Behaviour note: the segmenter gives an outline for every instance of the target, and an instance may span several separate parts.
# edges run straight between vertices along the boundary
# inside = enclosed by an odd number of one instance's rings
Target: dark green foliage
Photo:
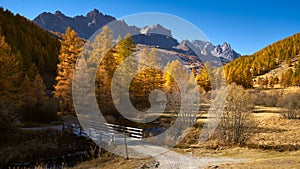
[[[20,74],[21,74],[19,65],[15,57],[11,52],[11,48],[9,46],[5,41],[3,36],[0,33],[0,90],[0,136],[4,132],[9,130],[13,128],[13,124],[14,120],[19,116],[16,112],[21,103],[20,100],[20,88],[19,84]]]
[[[60,42],[52,36],[47,32],[36,25],[24,17],[19,15],[15,15],[9,11],[2,8],[0,8],[0,33],[4,35],[6,41],[12,49],[12,52],[16,57],[24,73],[30,68],[33,63],[35,64],[44,79],[45,74],[53,76],[56,74],[56,65],[58,61],[58,57],[60,46]],[[46,86],[52,86],[54,84]]]
[[[37,71],[33,81],[31,82],[28,76],[26,75],[24,79],[24,81],[22,85],[23,93],[23,104],[20,111],[21,113],[21,117],[23,121],[30,121],[42,123],[48,123],[57,120],[58,103],[56,99],[54,98],[49,99],[45,92],[45,86],[43,81],[41,77]]]
[[[22,106],[22,108],[21,117],[23,121],[28,121],[42,123],[48,123],[59,120],[58,119],[57,112],[59,109],[58,103],[56,99],[54,98],[50,98],[52,99],[48,99],[47,102],[41,103],[40,104],[44,104],[40,106],[39,103],[31,104],[29,104]]]
[[[48,96],[46,96],[46,92],[45,83],[48,90],[53,88],[54,78],[56,74],[56,65],[58,61],[58,55],[60,47],[60,43],[59,40],[24,17],[19,15],[15,15],[9,11],[2,8],[0,8],[0,22],[1,48],[0,52],[1,62],[1,77],[0,96],[1,108],[0,112],[1,120],[1,126],[6,130],[5,128],[14,125],[14,121],[22,114],[19,113],[34,113],[35,118],[39,116],[39,119],[47,119],[40,122],[45,122],[50,120],[56,118],[56,110],[54,101],[48,100]],[[35,109],[29,109],[25,111],[24,107],[28,108],[34,104]],[[50,113],[53,118],[48,116]],[[38,100],[35,102],[32,100]]]

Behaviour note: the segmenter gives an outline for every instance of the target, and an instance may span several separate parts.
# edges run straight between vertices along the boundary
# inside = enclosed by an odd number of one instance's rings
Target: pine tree
[[[180,61],[176,60],[173,61],[169,62],[168,62],[165,68],[165,75],[164,73],[165,81],[165,90],[170,93],[179,92],[179,86],[178,82],[186,81],[184,80],[188,78],[184,76],[187,76],[185,68],[184,69]]]
[[[284,80],[285,76],[283,71],[280,75],[280,79],[279,83],[280,81],[280,86],[283,87],[285,86],[285,81],[284,83],[285,79]]]
[[[23,120],[27,120],[31,118],[32,114],[32,110],[37,100],[36,100],[32,85],[29,77],[28,74],[26,74],[23,81],[22,86],[22,102],[21,113],[21,117]]]
[[[63,113],[70,112],[74,112],[74,109],[72,103],[72,75],[76,60],[81,50],[82,43],[78,37],[76,32],[69,27],[68,27],[65,34],[63,35],[63,39],[61,43],[61,46],[59,58],[59,62],[57,66],[57,75],[56,79],[57,83],[54,87],[55,89],[55,97],[59,98],[61,111]]]
[[[0,36],[0,91],[0,133],[3,132],[7,131],[11,127],[13,122],[18,115],[16,111],[21,104],[20,99],[21,101],[20,86],[19,88],[20,83],[19,81],[21,73],[19,65],[14,55],[12,54],[10,46],[6,43],[4,36]]]
[[[268,79],[268,83],[269,87],[274,88],[274,80],[273,76],[270,76],[269,81]]]
[[[145,46],[141,51],[138,68],[138,73],[131,84],[133,86],[132,90],[132,94],[136,99],[136,100],[142,107],[141,109],[151,106],[149,102],[148,101],[148,97],[151,91],[155,90],[156,89],[164,89],[163,84],[164,84],[164,80],[162,71],[160,70],[162,67],[162,62],[155,48],[151,48],[149,51]]]
[[[292,79],[291,81],[293,74],[293,72],[292,68],[290,68],[285,71],[287,72],[282,73],[281,76],[280,82],[281,86],[286,87],[287,87],[291,86],[292,82]]]
[[[30,81],[33,81],[35,77],[36,73],[37,75],[38,70],[35,63],[32,63],[27,71],[27,75],[28,75]]]
[[[161,89],[163,84],[163,77],[162,79],[163,74],[162,73],[159,69],[162,68],[162,62],[158,55],[158,54],[155,48],[151,48],[149,52],[148,51],[145,47],[142,51],[141,56],[139,62],[139,72],[143,72],[141,77],[140,78],[143,83],[143,93],[145,93],[150,94],[148,93],[155,89]]]
[[[100,65],[99,67],[103,68],[107,71],[112,75],[113,73],[114,68],[115,64],[115,61],[112,55],[113,41],[113,33],[111,29],[107,26],[104,26],[101,31],[95,38],[92,44],[92,48],[93,48],[92,52],[87,61],[89,65],[90,66],[88,67],[97,68],[98,65]],[[101,59],[101,64],[100,62]]]
[[[266,89],[267,87],[268,89],[269,79],[267,75],[265,81],[264,79],[265,83],[266,84],[264,84]]]
[[[195,71],[193,67],[192,70],[189,76],[188,86],[188,90],[189,89],[191,90],[195,88],[195,85],[197,82],[195,75]]]
[[[110,88],[111,83],[111,79],[113,75],[114,71],[116,67],[116,63],[115,59],[113,55],[113,33],[111,29],[107,26],[104,26],[101,31],[95,38],[91,46],[93,47],[92,53],[90,55],[87,59],[88,66],[91,72],[96,72],[95,86],[95,90],[98,103],[100,108],[101,108],[101,112],[107,112],[111,111],[110,108],[113,103],[111,97],[111,92]]]
[[[201,73],[197,75],[196,79],[199,85],[200,85],[200,89],[202,89],[202,90],[207,92],[207,91],[211,90],[211,84],[209,72],[211,68],[209,62],[205,63],[205,64],[202,70],[201,69]]]
[[[138,70],[138,62],[137,57],[135,53],[135,44],[130,34],[127,34],[124,39],[119,42],[116,46],[114,55],[117,62],[118,68],[116,73],[115,71],[115,76],[117,80],[115,84],[113,86],[113,90],[115,91],[114,96],[118,96],[119,100],[118,105],[124,106],[125,100],[131,97],[134,101],[134,96],[129,93],[136,90],[137,90],[138,86],[135,85],[135,83],[130,83],[132,82],[130,78],[128,77],[135,77],[135,74]]]
[[[37,106],[44,106],[48,99],[49,99],[47,95],[46,97],[46,88],[42,78],[38,72],[35,76],[34,80],[32,85],[35,96],[37,102],[36,103]]]
[[[179,110],[183,110],[183,113],[179,118],[181,122],[188,124],[194,123],[193,118],[196,115],[194,110],[194,105],[182,105],[181,103],[182,99],[186,101],[190,99],[194,99],[196,98],[192,98],[199,92],[196,84],[195,78],[192,71],[190,75],[189,73],[179,60],[173,60],[175,61],[168,62],[165,68],[165,89],[167,96],[168,101],[167,104],[168,111],[173,111],[178,114]]]
[[[286,64],[289,68],[291,65],[291,57],[289,57],[286,62]]]
[[[279,84],[279,80],[280,81],[277,75],[275,75],[274,80],[273,78],[274,84]]]
[[[38,72],[37,72],[32,82],[31,82],[29,77],[26,73],[22,86],[23,90],[22,89],[23,95],[23,103],[21,111],[22,113],[22,120],[26,121],[45,122],[51,121],[53,118],[46,119],[48,118],[51,113],[55,115],[56,112],[51,112],[50,108],[51,109],[54,110],[48,105],[49,99],[48,95],[47,97],[46,94],[45,88],[46,90],[46,88],[42,78]],[[50,105],[53,106],[55,105]]]
[[[128,86],[124,86],[126,85],[129,79],[127,78],[130,77],[134,76],[134,75],[137,70],[137,58],[135,54],[134,55],[135,49],[135,44],[130,34],[127,34],[123,40],[122,40],[116,45],[115,49],[114,56],[118,70],[119,71],[117,75],[115,74],[118,79],[116,86],[119,92],[123,93],[128,90]],[[130,88],[132,88],[135,86],[130,86],[130,87],[129,90],[131,90]],[[123,62],[122,66],[119,65]],[[126,58],[126,62],[124,62],[125,60]]]
[[[300,86],[300,60],[299,58],[298,63],[292,76],[292,80],[290,81],[292,81],[292,85],[296,86]]]
[[[23,81],[22,86],[22,90],[23,102],[23,106],[25,103],[25,105],[30,103],[33,102],[32,99],[34,94],[32,89],[30,79],[28,75],[29,74],[26,74]]]
[[[72,83],[73,89],[73,91],[72,92],[76,94],[74,96],[73,94],[73,99],[81,101],[79,103],[75,102],[73,103],[77,105],[76,109],[77,108],[82,110],[89,106],[91,101],[90,101],[92,97],[91,96],[95,94],[95,90],[94,92],[91,88],[91,81],[94,81],[94,76],[91,75],[89,71],[87,62],[85,58],[80,58],[77,63],[76,66],[76,72],[74,72],[73,81],[73,85]],[[99,93],[96,93],[96,97],[100,97],[97,94]],[[82,113],[81,111],[78,113]],[[96,90],[97,92],[97,87]]]

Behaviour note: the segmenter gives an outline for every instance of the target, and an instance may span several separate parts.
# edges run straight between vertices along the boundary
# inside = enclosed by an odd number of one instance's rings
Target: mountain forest
[[[76,136],[51,130],[37,132],[25,131],[21,128],[36,126],[41,127],[56,124],[60,126],[65,120],[76,119],[76,114],[72,94],[72,82],[74,75],[75,65],[81,68],[89,68],[78,77],[83,83],[92,79],[87,79],[89,73],[96,72],[94,78],[96,101],[108,123],[147,129],[170,127],[174,121],[174,117],[161,116],[154,122],[149,124],[132,122],[120,114],[115,106],[122,103],[121,99],[114,103],[112,96],[126,97],[128,76],[132,74],[131,70],[135,69],[139,71],[130,82],[129,95],[131,103],[137,110],[146,111],[152,106],[149,97],[153,90],[159,89],[166,94],[167,101],[166,110],[178,115],[181,102],[180,93],[185,90],[199,92],[204,103],[200,108],[199,112],[208,112],[208,105],[221,98],[213,98],[214,74],[223,72],[227,85],[227,94],[224,118],[221,118],[214,140],[210,146],[217,152],[223,148],[220,144],[226,146],[232,145],[247,146],[265,150],[270,147],[256,144],[246,144],[256,127],[251,114],[255,106],[278,107],[285,109],[281,113],[284,119],[299,119],[299,95],[294,94],[259,92],[263,89],[271,89],[275,88],[282,91],[288,87],[300,87],[300,32],[270,45],[251,55],[241,56],[218,68],[213,69],[210,63],[201,63],[200,67],[190,67],[189,71],[183,68],[180,60],[174,60],[164,64],[159,56],[160,48],[142,44],[137,44],[129,33],[115,40],[113,32],[108,26],[104,26],[93,42],[79,37],[77,32],[70,27],[67,27],[64,34],[55,33],[41,28],[35,23],[22,16],[0,8],[0,140],[0,145],[3,149],[0,159],[0,169],[2,165],[6,167],[19,160],[43,157],[49,154],[54,156],[56,152],[61,156],[74,151],[90,151],[86,158],[91,159],[96,156],[104,154],[101,149],[93,149],[94,144]],[[4,148],[17,145],[21,141],[27,152],[26,157],[21,155],[6,158]],[[197,139],[193,133],[195,129],[203,127],[202,123],[194,126],[188,136],[190,140],[183,139],[179,147],[187,147]],[[119,70],[116,86],[119,90],[111,90],[114,73]],[[180,88],[180,83],[176,79],[188,80],[185,88]],[[290,145],[282,149],[292,149],[299,150],[299,145]],[[41,143],[40,150],[34,150],[27,145],[34,146]],[[122,62],[127,59],[127,68],[119,68]],[[9,149],[15,154],[23,154],[17,150]],[[26,142],[26,140],[40,140],[32,143]],[[82,98],[88,97],[90,93],[86,93]],[[157,69],[165,66],[164,71]],[[79,58],[83,58],[82,62],[77,62]],[[154,65],[158,68],[146,68]],[[257,89],[259,94],[253,94]],[[157,123],[167,123],[164,126]],[[293,99],[286,97],[291,95]]]

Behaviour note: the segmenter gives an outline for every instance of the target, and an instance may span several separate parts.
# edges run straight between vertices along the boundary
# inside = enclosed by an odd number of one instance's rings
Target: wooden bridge
[[[100,135],[104,132],[113,136],[114,135],[120,134],[120,133],[132,138],[139,139],[137,140],[142,140],[143,136],[143,129],[131,127],[116,125],[117,124],[103,123],[99,123],[93,124],[96,129],[97,127],[97,130],[93,128],[84,129],[78,124],[76,124],[65,122],[63,124],[62,130],[71,132],[76,135],[79,136],[85,137],[85,138],[89,137],[91,138],[97,135],[102,136]]]
[[[126,158],[128,159],[127,139],[133,139],[139,141],[141,141],[143,137],[143,129],[131,127],[116,125],[117,124],[104,123],[100,123],[90,122],[93,124],[93,128],[90,128],[84,129],[78,124],[76,124],[64,122],[62,128],[63,131],[67,131],[80,137],[84,137],[88,139],[92,139],[92,140],[106,143],[109,145],[113,143],[124,144],[125,148]]]

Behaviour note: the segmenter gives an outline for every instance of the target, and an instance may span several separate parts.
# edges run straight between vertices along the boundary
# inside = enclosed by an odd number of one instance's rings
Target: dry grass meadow
[[[293,120],[282,118],[280,114],[280,108],[256,106],[254,115],[255,119],[258,124],[257,130],[253,136],[249,140],[245,146],[220,146],[217,139],[213,139],[201,144],[197,142],[197,136],[199,136],[199,130],[195,129],[190,130],[185,139],[176,147],[172,150],[185,154],[209,157],[229,157],[241,159],[246,159],[246,162],[241,163],[227,164],[216,166],[208,166],[208,168],[221,168],[227,169],[236,168],[255,169],[259,168],[263,169],[288,168],[295,169],[300,168],[300,120],[298,119]],[[122,157],[112,155],[107,157],[101,157],[94,160],[82,163],[75,167],[75,169],[92,168],[98,168],[109,169],[113,168],[128,169],[142,168],[147,165],[150,169],[154,159],[150,158],[144,159],[131,159],[127,160]]]

